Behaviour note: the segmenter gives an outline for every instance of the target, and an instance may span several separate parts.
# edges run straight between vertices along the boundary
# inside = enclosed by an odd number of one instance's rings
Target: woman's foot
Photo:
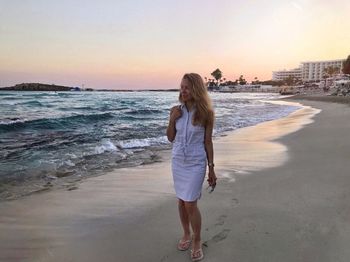
[[[191,252],[191,260],[194,261],[199,261],[203,259],[204,257],[203,251],[201,247],[198,249],[192,249]]]
[[[192,244],[192,250],[194,250],[195,251],[200,249],[201,247],[201,242],[202,241],[193,239]]]
[[[192,240],[190,235],[186,236],[185,236],[180,240],[179,240],[177,248],[179,249],[177,250],[183,251],[188,250],[191,244]]]
[[[201,246],[201,242],[200,240],[198,241],[193,241],[192,246],[191,253],[191,257],[192,261],[198,261],[204,258],[204,256]]]

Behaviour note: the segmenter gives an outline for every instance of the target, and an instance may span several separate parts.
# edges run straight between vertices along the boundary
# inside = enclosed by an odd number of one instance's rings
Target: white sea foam
[[[65,164],[72,167],[76,165],[70,160],[68,160],[63,163]]]
[[[133,139],[121,141],[120,140],[119,144],[121,148],[126,149],[152,146],[163,145],[169,143],[165,135],[161,137],[150,138],[138,139]]]
[[[8,119],[10,120],[4,120],[0,121],[0,125],[9,125],[17,123],[24,123],[29,120],[25,119],[20,119],[12,120]]]
[[[101,141],[101,145],[95,147],[95,154],[101,154],[105,152],[114,152],[118,151],[118,148],[109,140],[111,139],[104,139]]]
[[[65,155],[73,159],[77,159],[79,157],[75,154],[71,153],[66,153]]]

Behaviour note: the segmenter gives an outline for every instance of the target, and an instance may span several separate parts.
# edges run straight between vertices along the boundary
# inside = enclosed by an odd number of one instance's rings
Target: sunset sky
[[[198,72],[204,77],[209,77],[211,72],[219,67],[227,79],[236,80],[242,73],[249,81],[256,77],[262,80],[271,79],[273,70],[290,69],[297,67],[303,61],[338,59],[345,59],[350,53],[350,0],[344,0],[243,0],[138,0],[123,1],[113,0],[62,0],[58,1],[36,0],[0,0],[0,86],[8,86],[24,82],[36,82],[74,86],[81,86],[99,89],[112,89],[177,88],[181,77],[186,72]]]

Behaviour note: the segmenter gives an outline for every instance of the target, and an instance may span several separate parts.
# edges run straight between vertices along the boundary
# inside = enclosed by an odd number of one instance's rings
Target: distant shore
[[[163,92],[177,92],[180,90],[178,89],[140,89],[136,90],[128,89],[101,89],[85,88],[85,89],[77,87],[66,86],[50,84],[34,83],[21,83],[23,84],[18,84],[14,86],[6,87],[0,87],[0,91],[17,91],[24,92],[41,91],[46,92],[44,91],[61,92],[71,91],[90,92],[92,91],[97,92],[142,92],[146,91]]]
[[[23,84],[18,84],[14,86],[8,87],[4,87],[0,88],[0,91],[70,91],[76,89],[76,87],[63,86],[61,85],[37,83],[21,83]]]
[[[84,88],[68,86],[57,85],[53,84],[33,83],[20,83],[22,84],[17,84],[13,86],[7,87],[0,87],[0,91],[21,91],[19,92],[28,91],[44,91],[42,92],[49,91],[55,92],[76,91],[80,91],[82,92],[87,91],[92,92],[90,91],[99,92],[143,92],[147,91],[154,92],[178,92],[180,88],[160,89],[102,89]],[[235,89],[215,90],[209,90],[210,92],[227,93],[250,93],[250,92],[254,93],[258,92],[259,93],[278,93],[278,89],[276,88],[272,90],[270,89],[264,89],[252,88],[247,86],[246,88]]]

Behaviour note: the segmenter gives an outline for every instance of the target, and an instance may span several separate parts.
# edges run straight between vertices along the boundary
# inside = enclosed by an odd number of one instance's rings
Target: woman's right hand
[[[182,113],[180,106],[175,106],[171,108],[170,115],[170,121],[175,121],[179,118],[181,117]]]

